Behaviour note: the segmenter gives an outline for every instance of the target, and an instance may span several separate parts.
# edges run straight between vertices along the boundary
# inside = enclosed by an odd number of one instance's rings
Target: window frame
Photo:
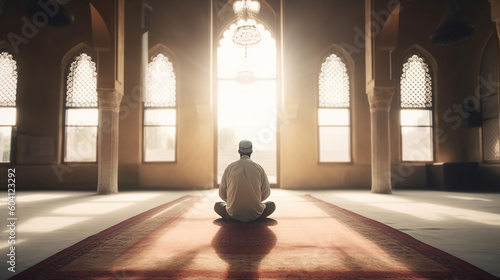
[[[63,83],[62,116],[62,120],[61,159],[61,163],[78,164],[83,164],[87,165],[94,164],[98,163],[99,159],[99,120],[100,118],[99,101],[97,101],[97,107],[71,107],[67,106],[67,102],[68,92],[67,88],[68,82],[68,76],[70,72],[71,65],[76,59],[78,57],[84,53],[90,57],[92,62],[94,62],[96,66],[96,72],[98,76],[97,67],[96,57],[93,51],[86,47],[78,48],[78,51],[72,53],[64,66],[63,77]],[[97,131],[96,138],[96,152],[95,161],[78,161],[66,160],[67,152],[67,127],[96,127]],[[97,109],[97,125],[93,126],[87,126],[67,125],[67,113],[68,109]],[[98,99],[97,87],[96,85],[96,95]]]
[[[402,61],[399,65],[399,72],[398,89],[399,95],[398,106],[399,110],[398,115],[399,144],[399,157],[401,163],[420,164],[425,164],[432,163],[436,161],[436,146],[435,123],[435,96],[436,80],[433,67],[430,58],[429,60],[429,55],[425,55],[422,51],[414,49],[406,54]],[[428,71],[431,81],[431,107],[426,107],[404,108],[401,103],[402,98],[401,83],[401,78],[404,72],[404,65],[413,55],[417,55],[419,58],[423,59],[423,62],[427,65]],[[403,151],[403,127],[426,127],[430,128],[431,133],[430,138],[432,147],[430,152],[432,153],[432,160],[404,160]],[[430,120],[431,125],[402,125],[401,120],[401,114],[402,110],[429,110],[431,119]]]
[[[354,76],[353,74],[354,68],[352,60],[341,47],[334,46],[324,55],[319,63],[318,71],[316,77],[317,84],[316,97],[316,105],[315,116],[316,128],[317,164],[354,164],[353,153],[354,148],[353,143],[352,101],[354,82]],[[341,62],[345,65],[348,78],[349,88],[349,103],[348,107],[324,107],[320,106],[320,80],[319,78],[322,72],[321,69],[323,64],[330,55],[335,55],[340,58]],[[344,127],[348,128],[349,140],[348,138],[349,160],[347,161],[321,161],[321,141],[320,133],[321,127]],[[348,110],[348,125],[320,125],[319,118],[319,113],[320,109],[344,109]]]
[[[143,164],[177,164],[178,160],[178,140],[179,136],[178,129],[179,120],[178,99],[179,85],[178,72],[180,72],[175,70],[178,69],[178,65],[176,57],[173,54],[168,48],[162,45],[158,45],[149,50],[148,63],[146,69],[148,69],[149,65],[156,56],[160,54],[164,55],[172,65],[172,71],[175,76],[176,87],[175,85],[175,106],[160,107],[154,106],[146,106],[146,100],[143,98],[142,107],[142,140],[141,149],[142,153],[141,158]],[[173,160],[149,161],[146,160],[146,127],[175,127],[175,133],[174,156]],[[159,109],[171,109],[175,110],[175,125],[146,125],[145,122],[146,118],[145,117],[147,110],[157,110]],[[147,73],[145,82],[144,80],[145,87],[143,87],[143,97],[146,97],[148,87],[147,82]]]
[[[494,33],[487,41],[481,56],[479,71],[479,77],[482,77],[483,73],[482,74],[483,63],[489,47],[491,46],[496,57],[496,61],[495,66],[496,70],[497,78],[500,82],[500,77],[497,76],[500,74],[500,56],[498,55],[499,45],[497,36]],[[484,118],[483,113],[483,103],[484,97],[490,97],[494,96],[494,94],[486,96],[483,96],[482,91],[480,91],[479,102],[480,106],[481,118],[481,135],[480,133],[481,141],[481,154],[482,162],[488,164],[496,164],[500,163],[500,156],[498,159],[494,160],[485,159],[484,130],[484,123],[487,121],[495,120],[495,116],[487,118]],[[497,109],[496,120],[499,125],[498,129],[499,133],[497,141],[500,141],[500,87],[497,85]],[[481,89],[481,79],[479,79],[478,85]]]
[[[14,106],[0,106],[2,108],[14,108],[16,112],[15,121],[15,125],[0,125],[0,127],[10,127],[11,131],[9,153],[9,161],[0,161],[0,165],[7,165],[16,164],[17,152],[17,129],[18,121],[17,98],[18,90],[17,85],[19,81],[19,66],[18,61],[15,56],[15,52],[13,52],[7,44],[3,42],[0,42],[0,53],[6,52],[12,59],[15,63],[16,81],[16,89],[15,96],[16,100]]]

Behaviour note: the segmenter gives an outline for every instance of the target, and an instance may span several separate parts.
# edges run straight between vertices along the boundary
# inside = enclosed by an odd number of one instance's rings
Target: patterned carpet
[[[276,201],[277,209],[272,218],[262,222],[245,223],[227,222],[220,219],[213,211],[214,202],[205,197],[186,196],[136,216],[76,244],[10,279],[499,279],[465,262],[414,239],[407,235],[389,227],[310,196],[298,196],[280,197]]]

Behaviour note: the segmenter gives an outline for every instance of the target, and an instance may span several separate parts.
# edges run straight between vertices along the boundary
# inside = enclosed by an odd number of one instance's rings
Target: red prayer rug
[[[265,221],[246,223],[222,221],[213,211],[214,202],[205,197],[186,196],[136,216],[88,238],[64,250],[19,274],[11,279],[326,279],[499,279],[472,265],[417,240],[399,231],[375,221],[309,196],[285,196],[276,198],[277,211]]]

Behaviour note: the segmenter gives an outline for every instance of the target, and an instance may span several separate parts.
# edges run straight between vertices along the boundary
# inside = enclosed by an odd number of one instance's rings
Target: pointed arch
[[[102,16],[99,12],[97,8],[91,3],[89,3],[91,18],[92,33],[94,49],[99,50],[104,50],[102,51],[110,50],[111,46],[110,32],[106,23]]]
[[[62,79],[62,94],[63,144],[63,149],[62,153],[64,162],[97,162],[97,146],[98,112],[97,77],[96,54],[94,50],[84,43],[80,43],[68,51],[62,60],[61,67]]]
[[[497,34],[492,34],[489,38],[485,46],[481,57],[480,70],[478,82],[479,82],[481,115],[482,122],[481,131],[482,141],[483,161],[486,162],[496,163],[500,162],[500,96],[498,84],[500,79],[499,60],[499,50]]]
[[[79,43],[66,52],[61,61],[61,67],[63,71],[63,75],[65,74],[64,71],[69,67],[68,65],[74,60],[76,56],[80,55],[81,53],[85,53],[89,55],[92,59],[93,61],[97,61],[97,54],[94,49],[85,43]]]
[[[400,60],[398,65],[402,65],[411,55],[416,54],[420,56],[425,58],[427,64],[428,64],[433,76],[438,70],[438,65],[436,60],[432,54],[423,47],[417,44],[414,44],[414,45],[407,49],[404,53],[401,60]]]
[[[12,153],[17,121],[17,110],[16,105],[17,89],[18,75],[17,64],[10,47],[6,42],[2,41],[0,44],[0,163],[11,163],[14,157]]]
[[[177,93],[177,60],[173,52],[163,44],[157,44],[149,50],[149,59],[146,78],[146,85],[144,94],[143,119],[143,160],[146,162],[175,162],[177,153]]]
[[[400,110],[400,129],[401,157],[402,161],[415,162],[430,162],[434,161],[434,137],[433,133],[434,122],[435,86],[437,67],[436,61],[430,53],[419,45],[414,45],[406,51],[404,56],[398,65],[399,71],[399,79],[398,86]]]
[[[11,45],[11,44],[6,41],[2,40],[1,42],[0,40],[0,52],[7,52],[14,56],[15,54],[15,52]]]
[[[226,2],[220,1],[214,1],[214,18],[218,27],[219,33],[217,37],[219,41],[222,37],[222,32],[228,29],[231,24],[237,21],[237,16],[233,10],[233,6],[234,2],[239,0],[230,0]],[[270,32],[276,31],[276,26],[271,26],[277,23],[279,13],[265,0],[259,1],[260,5],[259,13],[255,16],[255,20],[265,26],[265,29],[272,31]]]
[[[352,82],[354,67],[354,61],[347,51],[336,44],[329,47],[324,53],[321,60],[318,64],[318,92],[317,96],[318,132],[318,154],[319,162],[352,162],[352,151],[351,114]]]

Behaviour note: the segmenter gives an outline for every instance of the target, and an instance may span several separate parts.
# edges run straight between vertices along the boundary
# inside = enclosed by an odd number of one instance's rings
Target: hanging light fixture
[[[238,72],[236,77],[236,81],[243,84],[250,84],[256,81],[256,79],[255,74],[251,71],[250,66],[247,55],[247,48],[245,48],[245,54],[241,64],[240,70]]]
[[[256,25],[256,21],[253,17],[253,13],[257,13],[260,9],[260,4],[258,1],[244,0],[235,1],[233,5],[233,9],[235,13],[238,17],[237,27],[233,35],[232,40],[236,45],[247,48],[253,46],[257,44],[262,40],[262,36]]]
[[[473,33],[475,28],[474,25],[467,21],[462,17],[460,9],[457,0],[446,0],[445,4],[445,8],[442,19],[437,28],[435,32],[430,37],[433,44],[439,45],[445,45],[449,44],[458,43],[470,37]]]

